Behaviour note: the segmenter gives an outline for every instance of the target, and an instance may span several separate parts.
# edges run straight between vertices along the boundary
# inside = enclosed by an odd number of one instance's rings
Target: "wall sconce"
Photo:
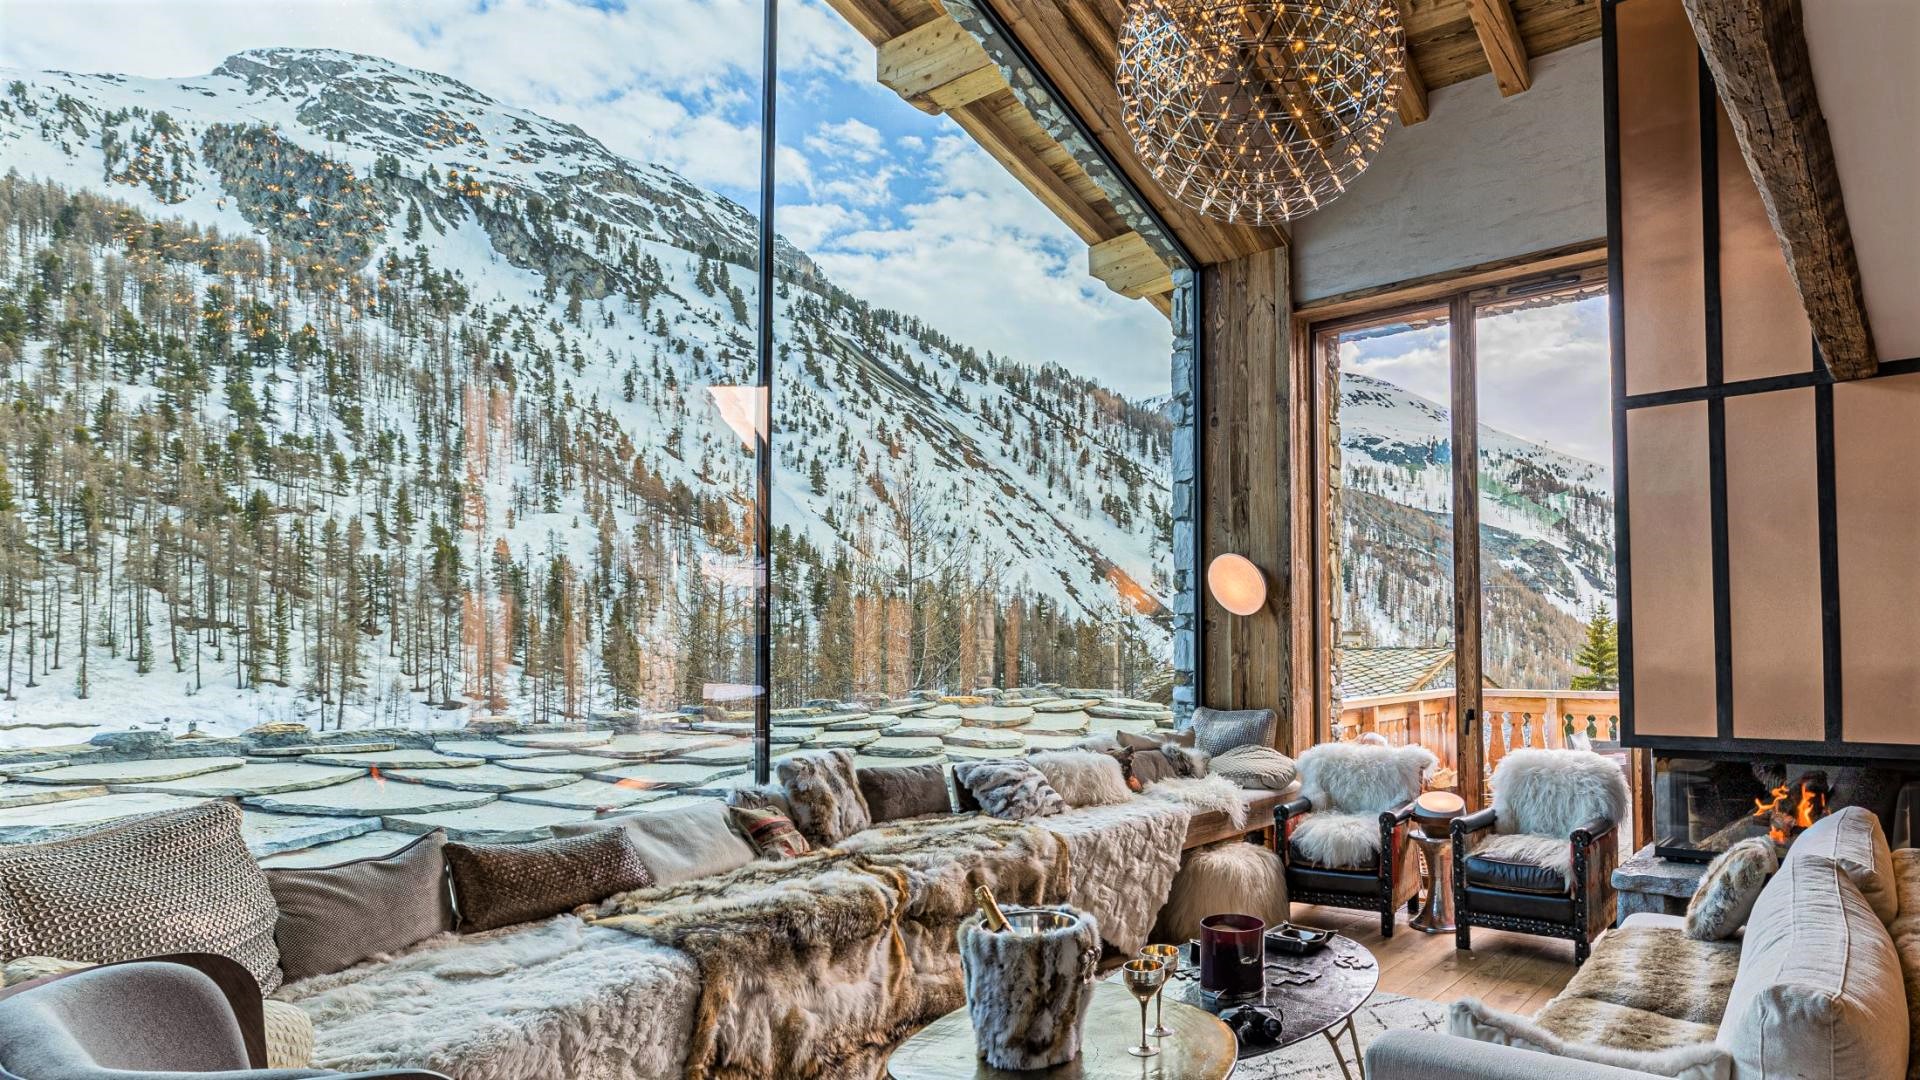
[[[1252,561],[1238,554],[1222,554],[1210,562],[1206,575],[1209,590],[1216,601],[1229,612],[1242,616],[1249,616],[1259,612],[1265,606],[1267,598],[1267,584],[1264,574]]]

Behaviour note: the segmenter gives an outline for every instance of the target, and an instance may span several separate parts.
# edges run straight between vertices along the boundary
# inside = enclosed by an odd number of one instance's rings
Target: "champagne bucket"
[[[980,1055],[992,1068],[1015,1070],[1044,1068],[1064,1064],[1078,1055],[1100,954],[1100,939],[1094,917],[1067,907],[1009,907],[1004,910],[1011,929],[998,932],[987,930],[977,914],[964,921],[958,931],[966,997]]]

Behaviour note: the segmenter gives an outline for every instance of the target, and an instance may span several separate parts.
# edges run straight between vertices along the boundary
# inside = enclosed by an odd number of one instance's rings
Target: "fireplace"
[[[1822,816],[1847,806],[1863,806],[1878,815],[1890,842],[1896,847],[1911,843],[1916,833],[1911,821],[1920,809],[1920,765],[1896,763],[1843,764],[1779,761],[1746,757],[1727,759],[1654,752],[1653,809],[1656,853],[1662,857],[1706,861],[1740,840],[1769,835],[1779,847],[1789,846],[1796,835]]]

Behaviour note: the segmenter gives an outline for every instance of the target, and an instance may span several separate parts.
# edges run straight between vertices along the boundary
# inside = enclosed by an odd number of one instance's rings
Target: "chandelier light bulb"
[[[1404,68],[1404,37],[1394,0],[1337,0],[1313,5],[1235,0],[1129,0],[1116,76],[1124,122],[1139,156],[1159,184],[1181,203],[1205,215],[1240,224],[1271,226],[1316,209],[1341,193],[1368,165],[1392,119],[1397,76]]]

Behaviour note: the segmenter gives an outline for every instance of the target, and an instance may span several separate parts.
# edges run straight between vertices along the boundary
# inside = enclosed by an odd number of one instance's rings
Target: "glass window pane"
[[[226,788],[287,806],[390,807],[429,823],[448,786],[410,783],[413,764],[487,777],[461,799],[471,836],[520,835],[613,807],[668,804],[748,769],[754,674],[756,436],[740,390],[755,385],[762,5],[754,0],[649,0],[643,12],[603,4],[379,4],[0,0],[0,296],[0,630],[7,659],[0,748],[72,742],[120,729],[228,738],[265,724],[302,724],[273,738],[393,746],[335,784],[277,797],[265,766],[239,765],[180,793]],[[538,730],[544,758],[492,738]]]

